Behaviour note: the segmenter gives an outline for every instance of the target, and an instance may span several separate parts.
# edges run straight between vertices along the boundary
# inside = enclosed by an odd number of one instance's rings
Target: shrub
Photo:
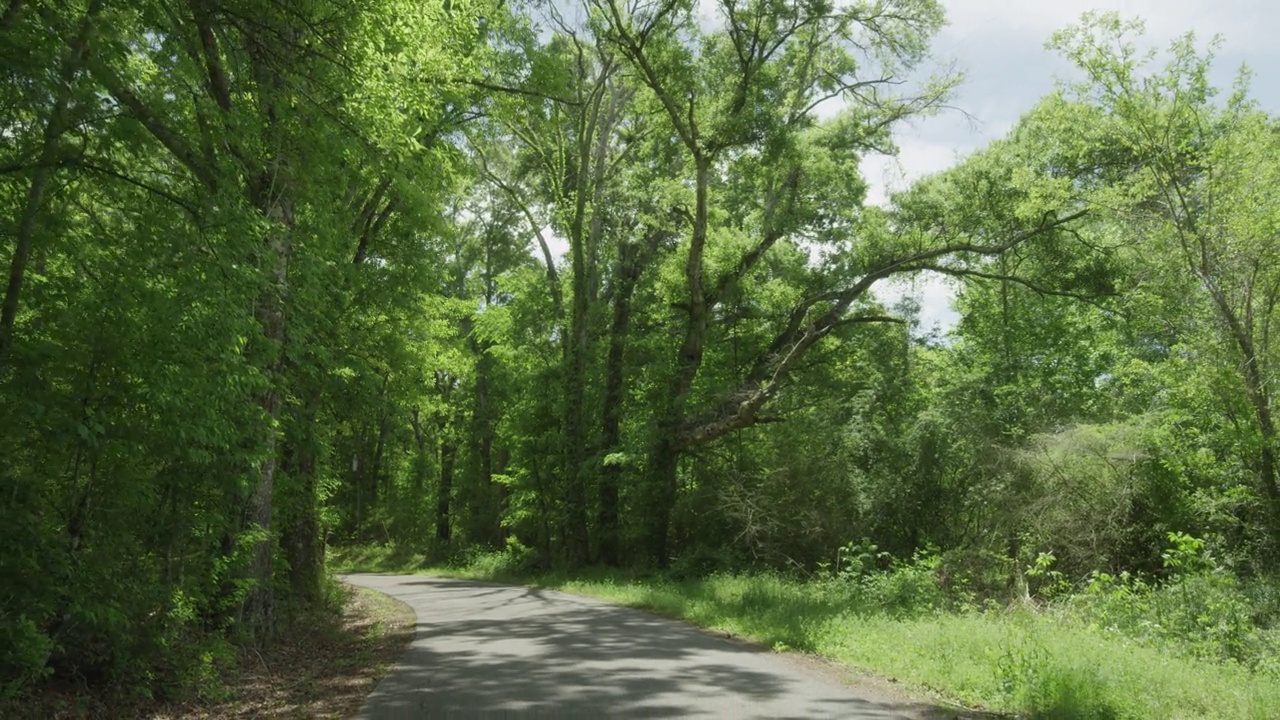
[[[466,550],[455,560],[455,565],[483,577],[505,578],[522,577],[538,569],[538,552],[524,545],[513,536],[507,539],[506,547],[498,552],[474,547]]]
[[[1035,720],[1113,720],[1120,716],[1109,700],[1105,686],[1096,673],[1078,668],[1071,668],[1051,663],[1042,669],[1027,688],[1021,702]]]
[[[13,619],[0,617],[0,669],[5,679],[0,682],[0,702],[10,698],[28,683],[45,677],[50,671],[47,664],[54,645],[49,637],[38,628],[35,622],[22,614]]]
[[[941,558],[931,550],[918,551],[909,561],[896,560],[872,543],[849,543],[839,550],[839,564],[831,570],[833,584],[849,589],[866,610],[882,612],[898,617],[913,617],[960,604],[967,604],[967,597],[957,593],[949,593],[940,581]]]
[[[946,608],[950,603],[950,598],[939,583],[937,571],[940,563],[938,556],[927,551],[922,551],[915,554],[910,562],[897,563],[888,571],[866,575],[861,581],[868,603],[896,616],[915,616]]]
[[[730,548],[716,548],[701,544],[677,556],[665,574],[673,580],[699,579],[707,577],[717,572],[723,572],[742,565],[741,559],[736,557]]]
[[[1194,656],[1238,661],[1254,669],[1273,666],[1278,645],[1276,632],[1260,626],[1253,600],[1233,574],[1215,564],[1204,548],[1204,542],[1180,533],[1169,533],[1171,546],[1162,556],[1171,576],[1161,584],[1151,584],[1123,573],[1117,576],[1104,573],[1093,573],[1083,591],[1070,599],[1069,605],[1088,621],[1106,630],[1141,640],[1168,643]]]

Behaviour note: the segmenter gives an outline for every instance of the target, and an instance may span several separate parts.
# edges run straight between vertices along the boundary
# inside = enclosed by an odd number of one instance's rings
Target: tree
[[[341,473],[345,423],[333,397],[345,391],[343,370],[390,364],[404,357],[406,319],[427,308],[441,198],[454,192],[458,154],[447,137],[468,109],[475,88],[467,84],[495,8],[397,2],[272,4],[192,3],[7,3],[0,24],[5,50],[3,132],[14,139],[0,157],[7,279],[0,346],[4,512],[14,520],[3,536],[4,573],[24,577],[12,596],[21,614],[0,621],[5,675],[25,683],[54,670],[129,685],[168,684],[181,656],[197,662],[203,642],[240,632],[268,641],[281,607],[293,610],[322,600],[321,500]],[[361,410],[402,403],[410,383],[401,374],[359,405]],[[188,653],[174,648],[189,632],[199,639]]]
[[[1274,121],[1249,100],[1244,76],[1229,99],[1219,106],[1207,78],[1213,52],[1199,53],[1190,34],[1172,44],[1169,62],[1162,72],[1148,72],[1156,54],[1140,54],[1133,39],[1142,24],[1122,22],[1116,15],[1092,15],[1081,26],[1058,34],[1052,44],[1075,62],[1088,78],[1074,89],[1082,102],[1098,107],[1107,123],[1108,142],[1120,144],[1126,154],[1123,178],[1112,188],[1098,192],[1097,204],[1118,209],[1124,220],[1149,237],[1143,255],[1149,292],[1165,299],[1164,311],[1181,316],[1182,337],[1207,363],[1224,362],[1235,368],[1236,391],[1246,400],[1252,416],[1238,441],[1240,453],[1250,455],[1260,499],[1260,520],[1270,527],[1271,545],[1280,546],[1280,486],[1277,479],[1277,436],[1273,408],[1274,351],[1270,340],[1280,294],[1276,244],[1275,190],[1277,137]],[[1188,297],[1201,304],[1186,306]]]
[[[653,562],[666,562],[670,514],[677,496],[680,455],[757,422],[761,409],[778,395],[791,372],[813,347],[841,327],[889,319],[864,304],[872,285],[887,277],[929,269],[962,275],[963,257],[996,256],[1079,216],[1049,210],[1008,229],[1003,238],[976,241],[905,208],[892,221],[860,208],[864,187],[856,173],[857,161],[864,152],[888,149],[888,131],[900,120],[938,107],[952,81],[937,81],[915,97],[888,94],[897,77],[923,59],[928,39],[942,21],[941,11],[934,3],[855,4],[837,9],[822,3],[724,2],[717,6],[724,28],[704,33],[692,8],[672,1],[630,6],[595,1],[601,42],[616,48],[639,76],[685,154],[684,180],[692,188],[683,211],[689,242],[682,248],[681,337],[654,422],[657,428],[647,456],[647,551]],[[770,318],[773,337],[759,346],[744,372],[695,399],[694,394],[710,337],[710,321],[724,300],[780,244],[799,245],[802,238],[824,247],[819,261],[801,282],[801,297],[783,314]],[[835,120],[819,123],[813,110],[834,97],[850,104]],[[707,256],[724,237],[741,238],[732,253],[710,266]]]

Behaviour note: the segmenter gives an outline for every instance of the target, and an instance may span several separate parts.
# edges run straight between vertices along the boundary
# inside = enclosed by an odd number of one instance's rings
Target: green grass
[[[679,618],[706,628],[732,633],[770,647],[791,649],[825,656],[861,670],[888,677],[962,704],[1046,720],[1090,720],[1170,718],[1206,718],[1262,720],[1280,718],[1280,677],[1258,674],[1238,665],[1186,657],[1171,650],[1142,644],[1053,614],[1030,609],[893,614],[870,607],[845,585],[799,581],[770,574],[726,575],[683,581],[599,573],[576,576],[548,575],[521,577],[491,555],[462,568],[421,568],[421,557],[395,555],[385,550],[365,549],[340,555],[334,564],[346,570],[408,571],[530,584],[586,595]]]

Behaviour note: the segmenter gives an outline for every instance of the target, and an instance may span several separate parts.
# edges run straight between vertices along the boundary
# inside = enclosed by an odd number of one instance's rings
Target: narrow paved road
[[[595,718],[618,717],[765,718],[847,718],[857,720],[952,718],[955,714],[847,686],[807,662],[718,637],[648,613],[554,591],[418,576],[359,575],[344,576],[347,582],[385,592],[410,605],[417,614],[417,636],[404,657],[369,698],[360,717],[369,720],[408,718]]]

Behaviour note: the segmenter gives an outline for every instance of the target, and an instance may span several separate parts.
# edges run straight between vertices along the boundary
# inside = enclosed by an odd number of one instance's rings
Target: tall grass
[[[549,584],[570,591],[655,611],[710,628],[734,633],[767,645],[814,653],[927,689],[971,706],[1026,714],[1036,718],[1116,719],[1185,718],[1257,719],[1280,718],[1280,677],[1250,671],[1240,665],[1187,657],[1095,629],[1064,616],[1030,609],[952,612],[888,613],[868,605],[854,594],[828,584],[795,581],[772,575],[723,575],[679,582],[607,579],[555,581]]]

